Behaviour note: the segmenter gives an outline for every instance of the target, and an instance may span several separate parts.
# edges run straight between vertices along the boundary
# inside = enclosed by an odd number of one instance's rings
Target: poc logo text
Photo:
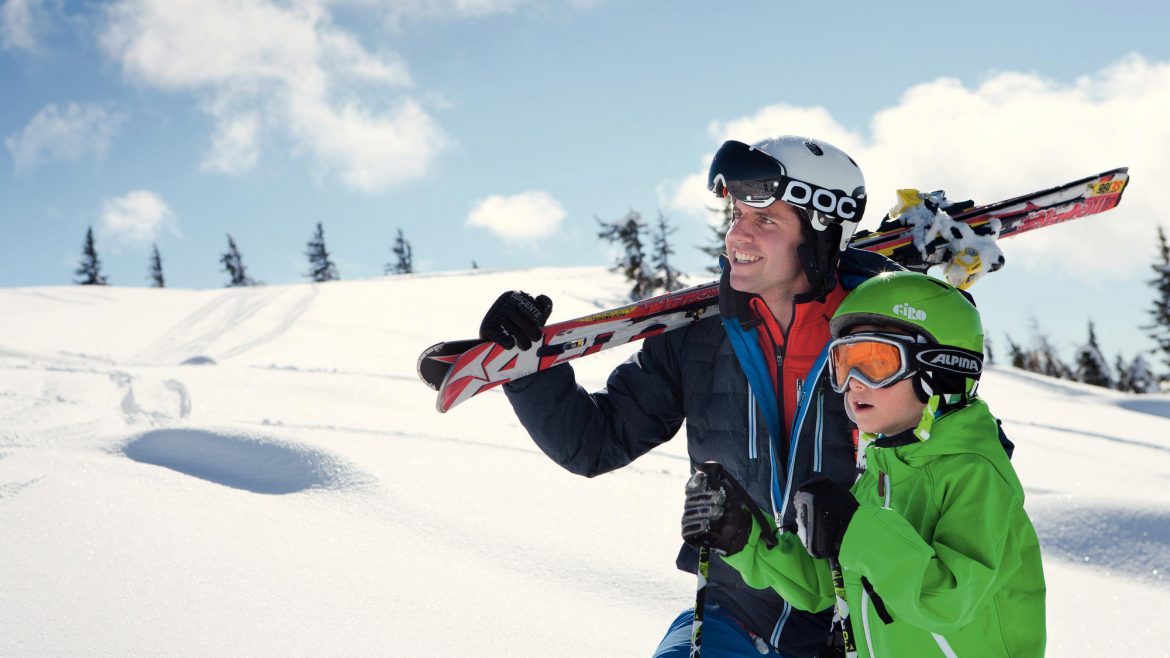
[[[804,207],[811,207],[821,212],[846,220],[852,220],[857,216],[858,204],[856,200],[848,196],[840,195],[826,189],[813,187],[801,181],[789,179],[781,197],[781,201]]]

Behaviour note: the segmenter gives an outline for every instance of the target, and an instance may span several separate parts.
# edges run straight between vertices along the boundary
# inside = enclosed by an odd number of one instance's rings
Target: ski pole
[[[702,546],[699,550],[699,560],[697,570],[697,580],[696,599],[692,627],[690,658],[700,658],[701,650],[701,639],[708,576],[710,560],[710,547]]]
[[[843,577],[843,571],[837,556],[830,556],[828,559],[832,577],[836,602],[837,621],[840,625],[846,658],[856,658],[857,654],[856,644],[850,628],[849,611]]]

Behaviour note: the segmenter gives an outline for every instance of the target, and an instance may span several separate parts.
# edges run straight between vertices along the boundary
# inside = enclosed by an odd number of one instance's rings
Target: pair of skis
[[[941,267],[948,281],[965,288],[984,275],[1001,267],[1004,261],[994,240],[1110,210],[1119,203],[1129,177],[1124,166],[1062,185],[979,207],[967,202],[950,205],[941,192],[900,191],[901,205],[876,231],[855,233],[849,246],[879,253],[912,270],[924,272],[935,266]],[[584,356],[676,329],[718,312],[718,281],[714,281],[647,299],[618,308],[545,326],[542,339],[527,350],[504,348],[495,343],[478,339],[441,342],[426,349],[418,359],[417,369],[420,379],[438,392],[437,409],[442,413],[478,394],[508,382]]]

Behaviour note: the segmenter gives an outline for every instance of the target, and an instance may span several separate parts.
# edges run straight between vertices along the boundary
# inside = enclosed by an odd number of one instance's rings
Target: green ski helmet
[[[927,402],[934,396],[956,395],[965,398],[973,395],[982,371],[984,343],[984,336],[979,312],[969,294],[933,277],[913,272],[899,271],[882,273],[862,283],[845,298],[831,320],[830,331],[834,339],[844,336],[855,326],[869,324],[897,328],[916,338],[917,342],[910,356],[915,367],[913,377],[914,386],[920,400]]]

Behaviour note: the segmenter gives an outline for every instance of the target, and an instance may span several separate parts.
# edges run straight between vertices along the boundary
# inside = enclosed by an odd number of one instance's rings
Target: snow
[[[681,501],[689,468],[682,436],[617,472],[587,480],[555,466],[531,443],[498,391],[490,391],[442,416],[434,411],[434,393],[415,378],[417,354],[436,340],[471,337],[486,306],[503,290],[517,288],[553,297],[555,321],[621,304],[628,291],[620,276],[597,268],[551,268],[216,290],[169,290],[69,287],[0,290],[0,563],[0,654],[534,656],[648,656],[675,615],[694,600],[694,577],[674,569]],[[1167,655],[1170,633],[1157,617],[1170,607],[1170,499],[1170,397],[1127,395],[996,366],[987,374],[981,389],[1017,447],[1015,459],[1045,551],[1049,593],[1050,655]],[[580,382],[596,389],[631,347],[577,361]]]

